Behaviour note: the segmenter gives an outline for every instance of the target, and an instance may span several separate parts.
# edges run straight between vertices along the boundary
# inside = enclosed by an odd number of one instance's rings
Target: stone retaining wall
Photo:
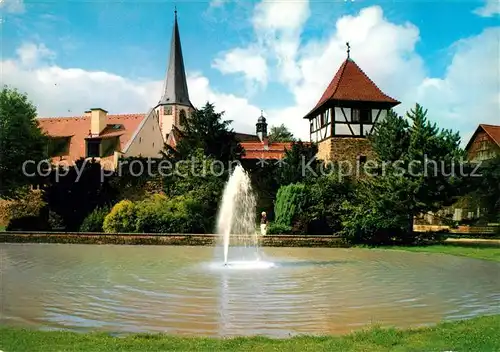
[[[22,232],[0,232],[0,243],[58,243],[81,244],[112,244],[135,245],[175,245],[198,246],[213,246],[220,243],[220,236],[213,234],[113,234],[91,233],[62,233]],[[338,237],[328,236],[304,236],[282,235],[269,235],[264,237],[259,237],[259,245],[265,247],[348,247]],[[248,236],[231,236],[231,244],[236,245],[243,242],[254,241]]]

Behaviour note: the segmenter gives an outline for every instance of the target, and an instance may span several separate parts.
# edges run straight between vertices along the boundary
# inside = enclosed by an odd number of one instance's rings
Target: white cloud
[[[38,45],[33,43],[23,43],[16,51],[19,58],[21,64],[27,66],[32,66],[38,64],[44,60],[51,60],[55,59],[56,55],[53,51],[48,49],[43,43]]]
[[[307,123],[301,118],[316,104],[323,92],[346,57],[346,41],[351,43],[351,56],[376,84],[387,94],[403,102],[395,109],[402,115],[417,102],[427,107],[429,118],[441,127],[461,131],[464,139],[468,138],[479,123],[493,123],[500,124],[500,108],[499,93],[500,89],[499,54],[499,27],[487,29],[479,35],[458,41],[450,46],[451,61],[443,77],[428,77],[426,64],[416,51],[416,44],[421,40],[418,28],[411,23],[395,24],[387,20],[378,5],[361,10],[357,15],[344,16],[337,21],[329,36],[321,40],[311,40],[301,46],[290,64],[296,70],[282,70],[280,80],[287,83],[288,89],[295,97],[295,104],[285,109],[268,110],[270,123],[275,124],[285,123],[298,136],[304,139],[308,139]],[[306,10],[296,7],[297,15],[287,14],[291,18],[300,18]],[[289,45],[288,38],[279,38],[277,44]],[[301,32],[300,25],[294,29],[295,34]],[[276,20],[277,26],[281,23]]]
[[[79,116],[91,107],[101,107],[112,113],[136,113],[147,112],[159,99],[162,87],[162,81],[135,81],[112,73],[100,71],[88,71],[77,68],[64,68],[51,63],[48,59],[53,53],[42,44],[38,45],[30,43],[25,43],[18,49],[16,58],[2,61],[2,70],[1,83],[12,86],[27,94],[37,107],[39,116],[47,117],[56,116]],[[234,120],[233,126],[236,130],[244,132],[254,132],[253,120],[259,116],[259,109],[249,104],[248,100],[229,94],[218,93],[212,90],[208,79],[196,73],[188,74],[188,83],[191,100],[197,106],[202,106],[208,101],[215,104],[217,111],[226,110],[225,119]]]
[[[285,81],[289,82],[288,86],[295,98],[295,106],[282,111],[272,111],[276,115],[277,123],[284,123],[291,127],[294,133],[305,139],[309,138],[305,126],[306,122],[301,119],[317,102],[346,57],[346,42],[349,41],[351,46],[351,56],[356,62],[383,91],[401,101],[405,102],[405,106],[412,105],[406,103],[413,99],[416,88],[425,77],[425,70],[423,61],[415,52],[415,46],[419,39],[419,30],[413,25],[409,24],[397,25],[389,22],[384,18],[382,9],[376,6],[363,9],[359,14],[341,17],[332,29],[332,33],[323,40],[319,41],[312,40],[301,47],[298,53],[296,62],[299,72],[299,79],[295,71],[287,78],[288,71],[283,71]],[[295,118],[289,118],[293,112]]]
[[[478,15],[482,17],[491,17],[495,15],[500,15],[500,0],[485,0],[485,1],[484,5],[474,10],[473,12]]]
[[[25,6],[23,0],[0,0],[0,9],[2,9],[7,13],[20,14],[25,12]]]
[[[476,36],[460,40],[452,46],[454,56],[443,78],[426,78],[421,84],[417,93],[417,100],[429,107],[429,114],[436,116],[444,127],[462,131],[466,135],[470,135],[479,123],[500,124],[500,69],[499,65],[500,53],[499,49],[500,41],[500,27],[486,29]]]
[[[216,68],[224,74],[242,73],[250,84],[257,83],[262,86],[265,86],[267,82],[267,65],[265,57],[262,55],[256,47],[250,47],[246,48],[236,48],[224,53],[220,53],[218,58],[216,58],[212,64],[212,67]]]
[[[272,58],[276,63],[279,81],[294,84],[299,77],[298,67],[295,60],[300,44],[300,36],[302,29],[310,14],[308,1],[287,2],[271,0],[273,1],[263,1],[255,6],[253,16],[251,20],[256,36],[256,41],[245,48],[236,48],[221,54],[223,59],[217,58],[212,66],[218,69],[225,74],[238,72],[244,74],[249,83],[250,90],[256,87],[252,84],[256,81],[264,87],[263,83],[268,81],[269,77],[267,58]]]
[[[351,44],[351,56],[384,92],[403,102],[397,109],[401,114],[418,102],[429,110],[429,118],[441,127],[459,130],[466,139],[479,123],[500,123],[500,96],[499,47],[500,27],[490,28],[475,36],[450,45],[451,60],[443,77],[430,77],[425,63],[416,51],[416,45],[421,40],[418,27],[410,23],[395,24],[386,19],[381,8],[376,6],[363,9],[357,14],[340,18],[324,37],[304,42],[301,33],[309,15],[307,2],[288,3],[268,2],[257,6],[254,12],[255,40],[246,47],[236,48],[217,57],[213,64],[226,73],[242,73],[255,82],[280,81],[293,94],[294,102],[288,108],[265,107],[267,120],[270,125],[286,124],[297,137],[308,139],[308,123],[302,118],[316,103],[346,56],[345,41]],[[74,68],[63,68],[50,62],[55,56],[43,45],[25,44],[19,48],[17,58],[3,61],[2,83],[11,84],[27,92],[38,106],[40,116],[79,115],[91,107],[102,107],[114,113],[144,112],[158,101],[162,85],[161,81],[136,81],[106,72],[92,72]],[[214,90],[206,77],[199,73],[190,73],[188,79],[191,100],[199,107],[209,101],[215,103],[217,110],[226,110],[225,118],[234,120],[233,128],[242,132],[253,132],[260,110],[246,98]],[[283,16],[291,21],[282,20]],[[272,72],[278,73],[274,78]]]
[[[214,7],[214,8],[223,6],[225,4],[230,0],[211,0],[209,4],[210,7]]]

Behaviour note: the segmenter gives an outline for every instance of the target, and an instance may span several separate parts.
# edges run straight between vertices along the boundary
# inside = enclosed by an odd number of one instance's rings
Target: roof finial
[[[175,19],[177,16],[177,8],[175,4],[174,6],[174,11]]]
[[[350,56],[350,46],[349,42],[346,42],[347,50],[347,57],[349,60]]]
[[[261,116],[263,116],[263,110],[261,108]]]

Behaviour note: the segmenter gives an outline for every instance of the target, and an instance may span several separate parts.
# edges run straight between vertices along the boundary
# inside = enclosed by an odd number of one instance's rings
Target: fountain
[[[217,233],[221,235],[224,254],[224,266],[235,266],[242,269],[263,268],[272,266],[272,263],[260,262],[259,247],[259,238],[255,228],[256,200],[252,190],[250,178],[247,173],[241,165],[237,165],[234,171],[230,177],[225,187],[217,221]],[[230,263],[228,261],[230,243],[233,236],[237,238],[238,244],[242,244],[253,260],[241,260]],[[247,259],[246,255],[243,259]]]

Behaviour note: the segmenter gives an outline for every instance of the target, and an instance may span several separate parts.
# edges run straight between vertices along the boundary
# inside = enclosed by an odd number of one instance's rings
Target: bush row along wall
[[[221,242],[218,235],[178,234],[159,235],[157,234],[101,234],[71,233],[65,234],[43,233],[23,233],[5,232],[0,234],[0,243],[48,243],[71,244],[113,244],[136,245],[177,245],[200,246],[213,246]],[[284,235],[273,235],[260,238],[259,245],[265,247],[329,247],[334,248],[347,247],[340,238],[331,236],[306,236]],[[239,237],[233,237],[231,243],[237,243]]]

